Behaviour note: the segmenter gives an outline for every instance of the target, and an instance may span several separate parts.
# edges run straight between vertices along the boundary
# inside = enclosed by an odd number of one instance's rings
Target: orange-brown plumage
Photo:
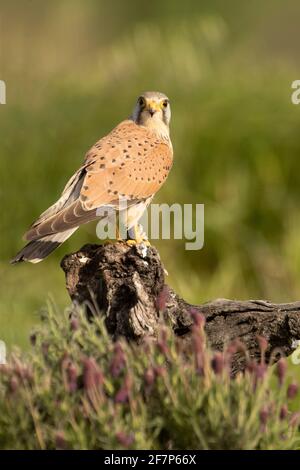
[[[133,118],[123,121],[106,136],[101,139],[87,152],[83,165],[72,177],[67,184],[59,200],[39,217],[25,234],[25,239],[31,242],[16,256],[13,262],[28,260],[34,262],[41,261],[38,257],[34,258],[25,252],[33,251],[36,257],[36,249],[32,250],[34,241],[51,243],[51,235],[55,240],[55,244],[59,244],[67,238],[81,225],[97,218],[97,209],[108,206],[113,207],[117,212],[119,208],[119,198],[125,198],[128,202],[132,224],[137,222],[134,216],[134,208],[139,207],[137,214],[140,218],[140,203],[144,204],[144,210],[166,179],[172,166],[173,152],[168,130],[168,121],[165,117],[162,103],[168,101],[164,95],[157,93],[150,94],[151,100],[146,93],[139,100],[135,110]],[[147,99],[155,111],[147,113]],[[140,105],[142,98],[145,102],[144,106]],[[152,116],[150,121],[148,114]]]

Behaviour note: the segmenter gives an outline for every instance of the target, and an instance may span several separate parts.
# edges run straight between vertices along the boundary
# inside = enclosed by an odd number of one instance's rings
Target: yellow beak
[[[161,108],[159,103],[155,101],[151,100],[149,100],[148,102],[147,100],[147,105],[146,107],[150,114],[153,115],[155,112],[160,111]]]

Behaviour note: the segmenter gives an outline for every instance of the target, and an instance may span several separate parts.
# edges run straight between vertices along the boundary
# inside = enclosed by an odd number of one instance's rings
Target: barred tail
[[[14,264],[19,262],[28,261],[32,263],[37,263],[41,261],[45,258],[58,247],[66,240],[76,231],[78,227],[76,227],[66,231],[45,236],[39,239],[31,241],[21,250],[18,253],[10,262]]]

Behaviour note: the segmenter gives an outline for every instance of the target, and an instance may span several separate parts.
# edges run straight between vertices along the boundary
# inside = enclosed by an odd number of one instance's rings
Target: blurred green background
[[[50,295],[61,308],[69,303],[59,262],[66,253],[79,249],[83,243],[97,242],[94,224],[84,226],[46,261],[37,265],[25,264],[10,266],[8,261],[22,246],[22,235],[32,221],[57,198],[67,180],[82,162],[85,151],[98,139],[129,114],[139,93],[147,89],[164,91],[170,98],[172,107],[172,137],[175,153],[175,162],[169,179],[154,202],[205,203],[205,247],[199,252],[186,252],[183,241],[155,241],[169,274],[168,282],[187,300],[198,303],[218,297],[242,298],[265,298],[275,301],[291,301],[300,299],[300,107],[291,103],[291,82],[300,78],[299,2],[270,0],[259,1],[171,0],[144,2],[133,0],[43,0],[0,0],[0,79],[6,81],[8,104],[0,106],[1,233],[0,238],[0,339],[27,348],[29,332]]]

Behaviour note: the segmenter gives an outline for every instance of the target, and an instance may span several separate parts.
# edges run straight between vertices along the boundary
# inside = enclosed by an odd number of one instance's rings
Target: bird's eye
[[[144,106],[145,104],[145,99],[142,97],[141,96],[138,100],[138,104],[141,106]]]
[[[167,108],[169,102],[167,101],[169,100],[164,100],[162,104],[164,108]]]

